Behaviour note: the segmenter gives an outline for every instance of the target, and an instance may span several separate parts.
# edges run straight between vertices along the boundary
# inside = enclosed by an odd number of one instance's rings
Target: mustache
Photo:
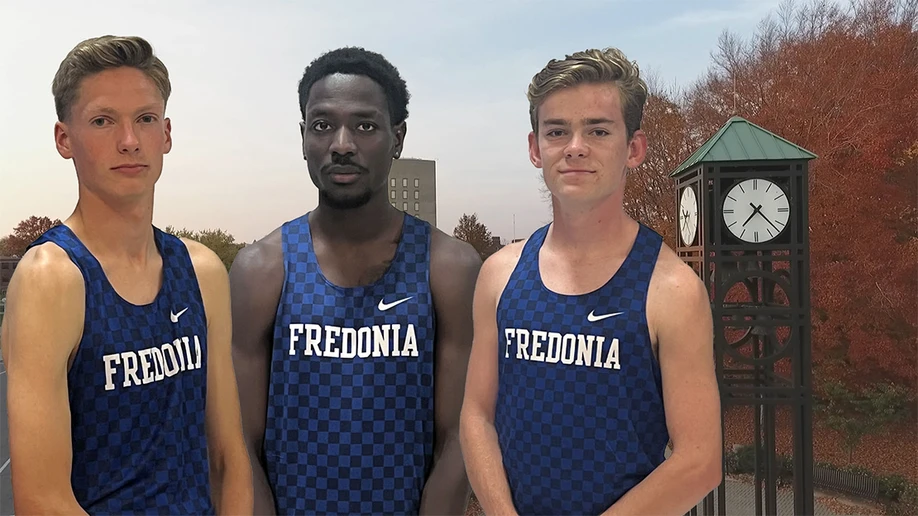
[[[333,169],[348,168],[355,169],[361,173],[369,173],[368,169],[352,161],[350,158],[342,156],[332,156],[331,162],[324,164],[321,168],[321,173],[328,173]]]

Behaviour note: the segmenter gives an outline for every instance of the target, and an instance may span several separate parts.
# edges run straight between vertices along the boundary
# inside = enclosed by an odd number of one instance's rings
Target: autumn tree
[[[0,239],[0,256],[16,256],[21,257],[25,252],[29,245],[31,244],[46,231],[63,223],[58,219],[51,219],[45,216],[39,217],[33,215],[19,223],[14,229],[12,234]]]
[[[674,182],[669,176],[695,149],[682,108],[679,104],[680,92],[674,88],[663,88],[654,76],[645,77],[649,92],[644,108],[641,128],[647,138],[648,146],[645,159],[642,165],[629,172],[626,185],[623,207],[632,218],[649,226],[662,235],[670,246],[676,246],[677,220],[674,211],[675,201]]]
[[[457,225],[454,229],[453,234],[457,239],[465,241],[474,247],[483,260],[498,250],[499,246],[495,242],[488,228],[482,223],[478,221],[477,214],[462,214]]]
[[[857,0],[846,9],[829,2],[800,5],[785,3],[776,15],[765,20],[751,40],[743,41],[729,33],[722,34],[712,67],[688,93],[683,103],[689,137],[698,145],[715,132],[733,114],[739,115],[819,155],[811,164],[809,202],[814,360],[826,373],[852,381],[870,382],[888,378],[914,385],[918,303],[918,277],[914,274],[918,235],[915,206],[918,162],[918,59],[917,2],[913,0]]]
[[[209,248],[219,257],[229,271],[237,253],[247,244],[243,243],[236,243],[234,237],[221,229],[210,229],[199,231],[192,231],[185,228],[178,230],[171,226],[167,226],[164,231],[180,238],[185,238],[199,242]]]

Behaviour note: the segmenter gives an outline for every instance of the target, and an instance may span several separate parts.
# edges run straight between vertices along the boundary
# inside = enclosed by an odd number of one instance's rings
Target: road
[[[0,358],[0,515],[4,516],[13,515],[13,511],[12,490],[10,476],[9,449],[7,417],[7,378],[5,366]]]

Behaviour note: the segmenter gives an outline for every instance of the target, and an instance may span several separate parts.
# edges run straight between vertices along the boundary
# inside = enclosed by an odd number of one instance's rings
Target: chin
[[[358,194],[344,194],[336,192],[330,192],[325,190],[319,192],[320,198],[326,205],[334,209],[343,210],[357,209],[365,205],[371,200],[373,196],[372,192],[368,190]]]

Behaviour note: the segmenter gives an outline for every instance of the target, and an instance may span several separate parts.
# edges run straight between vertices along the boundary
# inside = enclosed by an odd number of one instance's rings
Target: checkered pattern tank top
[[[429,281],[430,225],[406,213],[398,249],[385,275],[374,284],[348,289],[333,284],[323,275],[315,255],[307,215],[282,225],[285,278],[276,320],[264,448],[268,476],[279,514],[418,514],[424,483],[432,461],[434,420],[433,387],[435,322]]]
[[[84,331],[68,376],[73,456],[71,482],[76,499],[89,514],[212,514],[205,429],[207,326],[201,293],[187,248],[178,238],[153,228],[155,242],[163,261],[163,283],[154,301],[142,306],[127,302],[113,289],[98,261],[67,226],[59,225],[42,234],[31,246],[52,242],[64,250],[83,275],[86,291]]]
[[[497,315],[499,331],[499,382],[495,425],[515,508],[521,514],[600,514],[662,462],[668,435],[664,417],[660,368],[653,354],[647,326],[645,307],[649,283],[663,239],[642,224],[629,254],[616,274],[598,290],[582,295],[560,295],[544,287],[539,268],[539,252],[550,226],[539,228],[527,242],[498,304]]]

